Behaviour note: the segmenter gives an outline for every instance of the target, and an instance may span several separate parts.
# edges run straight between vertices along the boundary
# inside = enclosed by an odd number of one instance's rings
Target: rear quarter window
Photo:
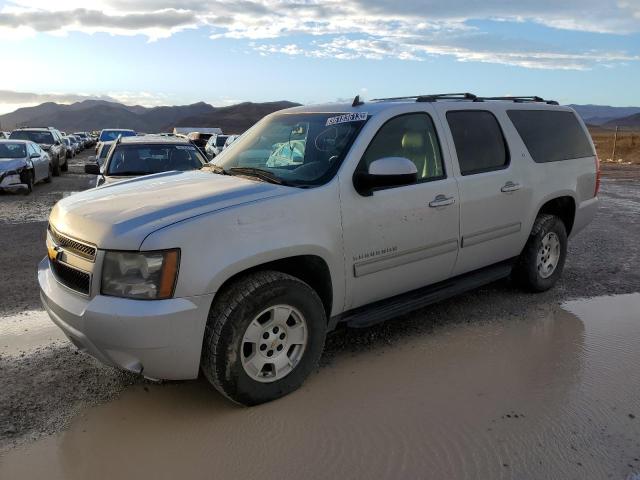
[[[594,156],[595,152],[584,130],[573,112],[567,111],[539,110],[508,110],[507,114],[514,125],[534,161],[538,163],[553,162]]]

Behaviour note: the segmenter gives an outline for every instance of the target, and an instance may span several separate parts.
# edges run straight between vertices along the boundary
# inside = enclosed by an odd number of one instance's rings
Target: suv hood
[[[165,226],[196,216],[258,200],[288,194],[292,188],[247,179],[235,176],[224,176],[202,171],[169,172],[123,181],[72,195],[59,201],[54,207],[50,216],[50,224],[61,233],[93,244],[102,249],[137,250],[149,234]]]

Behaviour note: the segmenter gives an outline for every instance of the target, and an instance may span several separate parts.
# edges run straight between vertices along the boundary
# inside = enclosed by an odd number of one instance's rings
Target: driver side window
[[[357,171],[367,173],[369,165],[374,161],[386,157],[400,157],[407,158],[415,164],[418,172],[418,183],[445,178],[445,174],[438,137],[431,117],[425,113],[412,113],[398,116],[386,122],[378,131],[368,147],[358,166]]]

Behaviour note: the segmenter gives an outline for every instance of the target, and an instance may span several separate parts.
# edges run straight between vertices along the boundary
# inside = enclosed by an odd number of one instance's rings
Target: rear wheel
[[[553,287],[561,276],[566,258],[567,244],[567,235],[565,226],[561,219],[553,215],[543,214],[537,217],[527,243],[513,272],[514,279],[526,289],[537,292],[545,291]]]
[[[211,308],[205,333],[201,366],[206,377],[217,389],[231,400],[244,405],[255,405],[279,398],[297,389],[316,366],[323,349],[326,332],[326,318],[322,302],[314,290],[299,279],[279,272],[265,271],[243,277],[224,290]]]

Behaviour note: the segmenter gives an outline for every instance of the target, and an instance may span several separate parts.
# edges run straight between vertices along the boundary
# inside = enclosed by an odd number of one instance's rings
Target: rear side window
[[[595,154],[588,138],[573,112],[565,111],[539,110],[509,110],[508,115],[526,146],[533,160],[538,163],[552,162],[594,156]]]
[[[487,111],[472,110],[470,111],[451,111],[447,113],[447,119],[453,138],[462,175],[468,175],[501,169],[506,167],[509,162],[509,156],[505,140],[500,126],[493,114]]]

